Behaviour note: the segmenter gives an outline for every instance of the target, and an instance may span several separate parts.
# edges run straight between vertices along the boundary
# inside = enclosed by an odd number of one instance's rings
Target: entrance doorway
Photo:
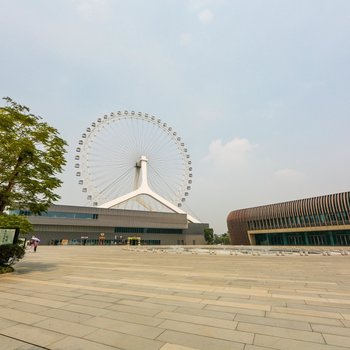
[[[139,237],[128,237],[128,243],[126,244],[131,245],[141,245],[141,238]]]

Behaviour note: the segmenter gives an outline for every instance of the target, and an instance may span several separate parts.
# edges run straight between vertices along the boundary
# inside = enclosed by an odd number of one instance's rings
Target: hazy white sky
[[[68,163],[62,178],[65,182],[60,192],[63,204],[84,204],[84,197],[74,175],[74,152],[82,131],[102,114],[126,108],[157,115],[176,129],[187,145],[192,158],[194,171],[193,188],[187,202],[193,213],[213,227],[216,233],[227,232],[226,218],[230,210],[349,190],[350,160],[350,0],[64,0],[0,0],[0,96],[8,96],[30,107],[32,111],[57,128],[69,144]]]

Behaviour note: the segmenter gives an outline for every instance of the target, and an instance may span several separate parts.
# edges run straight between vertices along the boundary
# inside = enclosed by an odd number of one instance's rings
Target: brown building
[[[237,210],[230,212],[227,218],[228,231],[233,245],[329,245],[350,246],[350,192],[339,193],[327,195],[250,208]]]

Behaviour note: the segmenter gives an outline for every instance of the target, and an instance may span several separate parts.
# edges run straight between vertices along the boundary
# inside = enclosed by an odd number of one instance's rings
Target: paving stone
[[[217,299],[224,301],[233,301],[233,302],[245,300],[249,300],[251,297],[251,295],[247,294],[238,294],[225,292],[221,293],[217,292],[215,294],[217,297]],[[207,292],[205,295],[205,296],[209,294],[210,295],[212,295],[215,293],[210,294]]]
[[[297,349],[308,350],[344,350],[344,347],[341,347],[323,344],[303,341],[278,337],[256,334],[254,340],[254,345],[270,348],[282,350],[293,350]]]
[[[350,327],[350,320],[341,320],[341,321],[344,325],[346,327]]]
[[[35,313],[39,314],[39,313],[50,309],[49,307],[41,306],[41,305],[26,303],[28,302],[14,301],[16,302],[12,302],[6,305],[7,308],[10,308],[18,310],[25,312],[31,313],[35,314]]]
[[[324,343],[324,340],[321,334],[317,332],[296,330],[287,328],[275,327],[257,324],[239,322],[237,326],[237,330],[259,334],[274,335],[278,334],[279,337],[299,340],[310,341],[321,343]]]
[[[4,292],[0,292],[0,300],[7,300],[11,301],[12,300],[18,300],[23,299],[23,296],[22,295],[18,295],[13,293]]]
[[[127,334],[136,335],[142,337],[151,339],[155,339],[158,335],[162,333],[164,329],[133,323],[123,321],[115,320],[103,317],[96,317],[83,322],[84,325],[90,325],[96,327],[100,329],[105,329]]]
[[[116,305],[112,305],[107,309],[122,312],[123,312],[135,314],[147,316],[153,316],[159,313],[160,310],[154,309],[145,308],[130,306],[126,305],[114,304]]]
[[[204,309],[196,309],[180,307],[176,309],[176,313],[181,313],[190,315],[207,317],[216,319],[233,320],[235,316],[236,315],[228,312],[215,311]]]
[[[310,316],[327,318],[338,319],[343,319],[342,315],[340,313],[328,312],[314,310],[302,309],[297,309],[285,307],[272,307],[272,312],[287,313],[301,315],[305,315]]]
[[[335,335],[339,335],[343,336],[350,337],[350,328],[342,327],[337,327],[324,325],[316,324],[311,324],[313,331],[322,333],[326,333]]]
[[[144,300],[145,302],[150,303],[158,304],[163,305],[167,305],[185,307],[196,308],[200,309],[204,307],[204,304],[202,304],[198,302],[190,302],[178,300],[170,300],[158,298],[149,298]]]
[[[271,306],[280,307],[286,307],[287,305],[287,304],[286,300],[282,299],[265,297],[266,298],[258,297],[251,297],[249,300],[249,301],[254,303],[255,304],[260,304],[265,305],[267,304]]]
[[[120,299],[119,298],[111,297],[110,294],[102,295],[101,296],[101,293],[97,295],[95,294],[85,294],[80,296],[79,298],[93,301],[98,301],[111,304],[116,302]]]
[[[251,303],[245,302],[229,302],[217,300],[202,300],[201,303],[209,305],[221,306],[234,307],[252,310],[269,311],[271,311],[271,306],[266,303],[264,304],[258,304],[250,302]]]
[[[119,347],[126,350],[157,350],[161,348],[165,343],[157,340],[147,339],[123,333],[110,331],[108,330],[99,329],[85,337],[86,339],[94,341],[100,343],[116,347]]]
[[[138,295],[133,295],[127,294],[127,291],[124,292],[126,293],[122,293],[118,292],[115,296],[119,298],[115,301],[118,302],[119,302],[124,299],[126,300],[135,301],[140,301],[140,302],[144,301],[147,296],[142,295],[136,296]]]
[[[162,347],[160,350],[192,350],[196,348],[192,348],[178,345],[179,344],[172,344],[168,343],[163,346]]]
[[[1,308],[1,317],[5,318],[6,319],[21,323],[30,324],[32,324],[46,319],[46,317],[35,314],[33,314],[14,309],[8,308]]]
[[[56,295],[68,297],[73,298],[82,298],[83,296],[83,294],[82,293],[66,290],[55,289],[54,294]]]
[[[26,344],[20,341],[7,337],[3,335],[0,335],[0,350],[11,350],[20,349],[20,347],[26,345]]]
[[[170,330],[181,332],[193,334],[231,341],[252,344],[254,336],[252,333],[244,332],[237,331],[214,327],[206,326],[190,323],[181,322],[169,320],[166,320],[158,326]]]
[[[235,342],[218,339],[204,336],[200,336],[193,334],[188,334],[174,331],[166,330],[156,339],[160,339],[159,340],[192,348],[204,350],[243,350],[245,344]]]
[[[13,288],[13,284],[7,283],[2,283],[4,284],[0,285],[0,291],[3,292],[9,290],[11,288]]]
[[[77,323],[84,321],[93,317],[92,315],[84,314],[82,313],[69,311],[61,309],[50,309],[44,311],[40,313],[40,315],[52,318],[69,321]]]
[[[0,306],[6,306],[13,303],[13,300],[7,299],[0,299]]]
[[[12,321],[14,320],[10,320],[2,317],[5,315],[1,312],[0,321],[0,330],[17,324],[17,322]]]
[[[65,337],[63,334],[44,329],[39,329],[35,327],[23,324],[18,324],[1,330],[1,334],[7,336],[12,337],[16,339],[28,342],[36,345],[45,347],[54,342]]]
[[[282,319],[293,320],[297,320],[307,322],[317,323],[321,324],[338,326],[342,326],[342,320],[340,320],[329,318],[316,317],[304,315],[290,314],[286,313],[282,313],[268,312],[267,314],[266,312],[266,317],[273,318]]]
[[[327,306],[327,303],[325,302],[321,303],[313,304],[306,303],[308,304],[293,304],[287,303],[287,307],[291,308],[300,309],[313,310],[329,312],[334,313],[343,313],[344,311],[344,307],[336,307],[333,303],[332,306]]]
[[[19,289],[15,289],[11,288],[12,289],[7,289],[7,291],[5,292],[12,294],[16,294],[26,296],[30,296],[28,295],[32,296],[35,292],[26,289],[24,290],[17,288]]]
[[[41,293],[36,292],[31,295],[31,297],[33,297],[51,301],[59,301],[66,302],[72,300],[72,297],[65,296],[59,295],[52,293],[55,291],[49,291],[51,292]]]
[[[41,298],[33,297],[26,297],[26,302],[29,303],[38,305],[43,306],[47,306],[53,308],[60,308],[68,304],[63,302],[58,301],[45,299]]]
[[[262,347],[254,345],[247,344],[244,349],[245,350],[271,350],[271,348]]]
[[[35,346],[36,345],[27,344],[25,343],[24,345],[17,347],[16,346],[16,350],[43,350],[43,347]]]
[[[292,320],[287,320],[279,319],[264,317],[253,316],[247,315],[237,314],[234,320],[237,321],[256,324],[267,325],[271,326],[287,328],[299,330],[312,331],[312,329],[309,323],[308,322],[304,322]]]
[[[175,291],[169,291],[167,292],[171,293],[176,296],[188,297],[192,297],[200,299],[201,298],[209,299],[213,300],[217,300],[217,297],[212,296],[208,295],[203,295],[203,294],[199,292],[193,293],[195,292],[189,292],[185,291],[181,292],[182,291],[177,291],[173,290]]]
[[[213,305],[206,305],[204,309],[205,310],[210,310],[222,312],[230,312],[234,315],[237,313],[251,315],[259,316],[264,317],[265,315],[265,311],[259,310],[243,309],[243,308],[223,306]]]
[[[78,312],[76,313],[81,313],[93,316],[100,316],[105,314],[109,312],[107,309],[103,309],[74,304],[70,304],[63,307],[61,308],[68,311]]]
[[[97,328],[84,325],[77,323],[61,320],[55,318],[51,318],[37,323],[34,325],[37,327],[43,328],[61,333],[78,337],[82,337],[96,330],[96,329]]]
[[[115,311],[111,311],[104,315],[105,318],[109,318],[117,320],[146,325],[153,326],[157,326],[164,320],[162,320],[158,318],[145,316],[132,313],[120,312]]]
[[[92,300],[83,299],[79,298],[75,298],[70,304],[84,305],[86,306],[98,308],[105,308],[109,307],[113,304],[105,302]]]
[[[329,334],[323,334],[327,344],[339,346],[348,348],[349,350],[350,346],[350,337],[341,336],[337,335]]]
[[[172,311],[176,309],[177,307],[173,305],[167,305],[154,303],[142,301],[143,302],[131,300],[127,299],[123,299],[119,301],[118,304],[127,305],[143,308],[155,310],[160,311]]]
[[[178,321],[196,324],[212,326],[214,325],[215,327],[222,328],[230,329],[234,330],[237,326],[237,322],[225,320],[206,317],[201,316],[197,316],[179,313],[177,312],[162,312],[157,315],[157,318],[165,318],[165,319]]]
[[[350,320],[350,312],[349,314],[345,313],[342,313],[341,316],[346,320]]]
[[[118,348],[114,346],[110,346],[80,338],[68,336],[68,337],[64,338],[64,339],[52,344],[50,344],[50,349],[55,350],[123,350],[120,348]]]

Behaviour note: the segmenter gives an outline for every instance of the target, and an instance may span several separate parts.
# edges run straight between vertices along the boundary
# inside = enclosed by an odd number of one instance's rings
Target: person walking
[[[39,245],[40,239],[34,236],[32,236],[31,241],[31,246],[33,247],[33,251],[36,252],[37,250],[37,246]]]

